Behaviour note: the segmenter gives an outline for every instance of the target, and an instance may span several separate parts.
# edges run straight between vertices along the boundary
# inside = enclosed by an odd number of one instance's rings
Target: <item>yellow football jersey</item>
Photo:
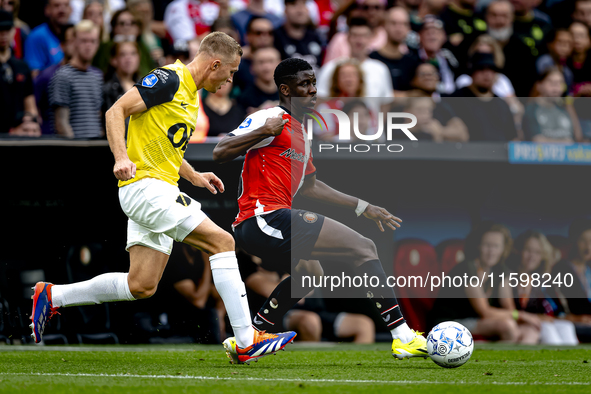
[[[135,85],[146,105],[147,110],[131,116],[129,122],[127,138],[127,152],[130,160],[136,164],[137,169],[135,177],[127,181],[119,181],[120,187],[134,182],[144,178],[154,178],[162,180],[176,186],[179,178],[179,171],[189,140],[196,127],[199,105],[199,98],[195,82],[190,72],[184,64],[177,60],[174,64],[155,69]]]

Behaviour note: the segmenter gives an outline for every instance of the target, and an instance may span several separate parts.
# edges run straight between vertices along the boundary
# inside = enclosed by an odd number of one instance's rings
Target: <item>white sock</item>
[[[212,275],[215,286],[223,301],[229,317],[235,336],[237,345],[242,348],[252,345],[254,337],[254,329],[251,325],[251,316],[247,298],[245,286],[241,278],[236,257],[234,252],[223,252],[209,257]]]
[[[415,336],[415,335],[411,330],[407,324],[406,322],[401,325],[391,330],[391,334],[394,340],[395,339],[400,339],[402,343],[407,343],[413,340]]]
[[[127,279],[129,273],[107,273],[95,277],[89,280],[81,282],[65,285],[55,285],[51,288],[53,305],[57,307],[66,307],[70,306],[99,304],[104,302],[125,301],[131,301],[135,300],[130,291]]]

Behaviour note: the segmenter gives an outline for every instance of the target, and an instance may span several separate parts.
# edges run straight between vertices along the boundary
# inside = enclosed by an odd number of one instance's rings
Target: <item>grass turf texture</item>
[[[504,393],[591,393],[591,346],[569,347],[531,347],[483,344],[476,344],[474,354],[468,363],[458,369],[442,369],[429,360],[417,359],[397,361],[391,356],[387,344],[361,346],[351,345],[319,346],[313,347],[297,344],[288,346],[287,351],[263,358],[256,364],[235,366],[230,364],[221,346],[188,345],[168,346],[71,346],[67,347],[51,346],[0,346],[0,393],[130,393],[249,393],[282,392],[305,393],[379,393],[403,390],[414,392],[442,392],[467,393],[483,392]]]

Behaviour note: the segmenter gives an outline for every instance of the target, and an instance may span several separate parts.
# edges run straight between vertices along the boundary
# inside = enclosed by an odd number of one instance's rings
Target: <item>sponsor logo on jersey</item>
[[[289,148],[280,154],[280,156],[291,159],[299,161],[303,163],[305,162],[307,158],[306,157],[303,153],[299,153],[294,150],[296,149]]]
[[[153,73],[151,73],[144,77],[142,81],[142,86],[146,87],[151,88],[159,81],[158,77]]]
[[[244,128],[249,127],[252,121],[252,118],[248,118],[243,121],[243,123],[237,128]]]
[[[303,218],[305,222],[310,223],[314,223],[316,222],[318,218],[317,214],[316,214],[312,212],[307,212],[303,214]]]

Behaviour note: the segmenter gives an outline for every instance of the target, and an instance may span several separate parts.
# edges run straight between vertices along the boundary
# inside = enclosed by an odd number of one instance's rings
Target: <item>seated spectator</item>
[[[246,40],[247,26],[251,18],[256,17],[263,17],[271,21],[274,30],[278,28],[283,24],[283,19],[265,10],[264,4],[264,0],[250,0],[247,7],[243,10],[234,13],[231,17],[240,35],[241,41],[239,42],[243,45],[247,44]]]
[[[235,102],[235,100],[228,98],[232,89],[232,83],[228,83],[219,88],[216,93],[209,93],[201,103],[204,111],[209,120],[209,129],[207,135],[209,137],[222,137],[229,132],[237,128],[243,121],[247,115],[243,107]]]
[[[529,0],[511,0],[514,10],[515,18],[513,24],[514,33],[525,43],[532,49],[534,55],[538,56],[546,53],[546,45],[547,37],[552,30],[552,25],[549,16],[536,9],[537,2]]]
[[[243,54],[238,72],[234,74],[233,82],[240,90],[244,90],[249,86],[254,83],[254,76],[251,70],[253,54],[259,49],[264,48],[273,47],[274,41],[273,25],[271,21],[265,17],[254,16],[248,23],[246,29],[246,45],[243,49]]]
[[[123,9],[114,13],[111,22],[111,31],[110,35],[111,39],[107,42],[101,43],[98,51],[93,61],[93,66],[100,69],[104,73],[108,72],[110,55],[112,46],[117,42],[126,41],[137,41],[140,55],[140,63],[139,74],[142,76],[148,74],[156,65],[151,56],[148,48],[142,40],[141,30],[142,31],[141,21],[134,16],[128,9]]]
[[[471,85],[457,90],[451,97],[467,97],[467,100],[455,99],[449,102],[453,110],[464,122],[468,129],[471,141],[509,141],[517,138],[517,132],[512,113],[507,103],[496,96],[492,91],[498,70],[492,54],[484,53],[475,53],[469,65],[471,81]]]
[[[366,49],[367,53],[378,50],[386,44],[387,40],[387,36],[383,26],[384,19],[384,15],[386,8],[386,1],[380,0],[363,0],[356,2],[362,13],[356,18],[362,18],[366,20],[370,30],[370,35]],[[353,57],[351,51],[352,49],[347,32],[338,32],[333,36],[328,44],[324,61],[325,63],[340,58],[346,58]],[[348,24],[350,33],[351,23],[355,18],[351,18]]]
[[[422,26],[424,18],[428,15],[441,15],[448,2],[447,0],[423,0],[418,2],[418,8],[416,12],[411,14],[411,26],[412,30],[418,32]]]
[[[74,40],[74,55],[70,62],[58,69],[51,80],[49,87],[50,106],[54,109],[55,117],[54,125],[56,133],[67,138],[97,138],[103,136],[101,117],[103,75],[99,70],[91,66],[91,62],[97,51],[99,44],[99,28],[88,20],[83,20],[75,27]]]
[[[41,71],[34,81],[35,96],[37,106],[41,119],[41,132],[45,135],[54,133],[53,127],[54,121],[54,113],[49,104],[49,85],[51,80],[58,69],[64,65],[69,63],[74,54],[74,25],[68,25],[63,28],[59,38],[61,48],[64,54],[62,61]]]
[[[574,10],[572,14],[572,20],[578,22],[585,24],[591,30],[591,0],[574,0]]]
[[[401,53],[401,47],[405,41],[410,29],[410,22],[408,12],[400,7],[393,7],[387,11],[384,25],[387,35],[387,43],[377,51],[370,53],[369,57],[381,61],[390,69],[395,97],[401,97],[405,95],[405,91],[410,90],[410,79],[420,61],[417,56],[412,53]]]
[[[568,60],[567,65],[573,73],[573,83],[574,81],[573,92],[575,95],[579,94],[579,91],[586,86],[585,90],[590,90],[591,86],[591,41],[589,29],[583,24],[579,22],[575,22],[570,25],[569,30],[571,32],[573,39],[573,50],[571,56]]]
[[[193,0],[173,0],[166,8],[164,16],[164,21],[169,34],[172,38],[173,42],[180,41],[189,41],[210,32],[210,28],[219,15],[219,10],[220,6],[216,2],[207,0],[203,1]]]
[[[277,87],[274,80],[274,72],[281,59],[278,51],[273,48],[263,48],[256,51],[253,55],[252,71],[254,76],[254,83],[248,87],[242,92],[237,101],[246,111],[248,115],[259,110],[273,107],[279,104],[279,95]]]
[[[6,11],[0,10],[0,109],[0,116],[2,120],[0,127],[1,134],[9,133],[17,135],[40,136],[41,132],[37,120],[38,113],[35,101],[31,71],[25,62],[13,56],[10,46],[14,31],[13,15]]]
[[[475,15],[475,10],[476,0],[451,0],[450,2],[440,15],[449,41],[449,48],[454,54],[460,63],[463,64],[468,60],[466,55],[467,51],[477,36],[486,32],[487,26],[485,21]]]
[[[496,75],[495,81],[492,88],[492,92],[499,97],[515,97],[515,93],[511,81],[502,73],[500,71],[504,69],[505,63],[505,57],[500,47],[494,39],[487,35],[479,35],[476,39],[467,54],[471,57],[476,53],[489,53],[493,55],[496,68],[499,70]],[[472,80],[470,76],[465,73],[457,78],[455,83],[458,89],[463,88],[472,84]]]
[[[48,0],[44,10],[48,21],[38,26],[32,30],[25,44],[25,59],[31,70],[34,79],[39,72],[48,67],[61,61],[63,57],[63,53],[60,46],[59,36],[63,28],[68,22],[71,11],[69,0]]]
[[[306,60],[316,70],[320,68],[323,56],[323,43],[317,31],[309,25],[309,12],[306,6],[306,0],[285,0],[285,20],[282,26],[275,30],[274,45],[280,53],[282,60],[289,58],[300,58]]]
[[[138,71],[140,62],[137,42],[133,41],[124,41],[113,44],[110,63],[111,67],[105,78],[105,82],[103,88],[103,98],[102,119],[108,109],[125,93],[132,88],[139,79]]]
[[[409,129],[414,136],[419,140],[424,140],[438,142],[443,142],[444,138],[444,132],[443,127],[439,121],[434,118],[434,114],[435,104],[431,98],[409,98],[405,107],[405,112],[415,115],[418,123],[413,128]]]
[[[539,57],[536,62],[536,69],[539,76],[549,69],[555,67],[561,70],[563,74],[564,80],[567,86],[566,92],[570,92],[573,86],[574,78],[572,70],[568,67],[567,62],[573,51],[573,38],[571,32],[567,29],[559,29],[552,32],[548,35],[548,53]]]
[[[505,58],[503,72],[509,79],[515,91],[516,97],[528,97],[536,79],[535,62],[538,55],[538,50],[533,46],[529,46],[518,35],[514,33],[513,26],[514,17],[513,6],[508,0],[494,0],[488,6],[486,12],[487,34],[495,40],[502,49]]]
[[[30,29],[27,24],[18,18],[20,7],[20,0],[0,0],[0,9],[12,14],[14,18],[14,34],[11,45],[13,56],[19,59],[23,59],[26,39],[30,33]]]
[[[433,325],[444,321],[453,320],[463,325],[474,335],[482,336],[488,339],[497,338],[505,342],[528,344],[535,344],[539,342],[541,321],[537,315],[524,311],[517,311],[510,286],[501,286],[498,281],[492,283],[486,278],[492,273],[496,278],[500,274],[506,272],[505,261],[511,251],[512,241],[509,230],[502,225],[485,222],[476,227],[466,238],[464,250],[466,258],[463,262],[457,264],[447,275],[453,277],[475,276],[486,279],[480,286],[473,286],[469,284],[465,287],[448,286],[441,289],[433,306],[431,317]]]
[[[152,31],[153,20],[154,14],[152,2],[151,0],[127,0],[127,5],[130,11],[135,17],[141,21],[142,28],[140,41],[144,44],[150,53],[153,62],[157,65],[164,65],[164,54],[160,38]]]
[[[385,64],[377,60],[369,58],[367,48],[371,38],[371,31],[366,20],[361,18],[352,18],[349,23],[349,31],[347,35],[348,40],[351,50],[351,58],[356,59],[360,64],[363,73],[364,89],[364,96],[376,98],[389,98],[393,97],[393,92],[392,81],[389,69]],[[324,64],[317,75],[317,93],[319,97],[329,97],[329,92],[335,69],[339,63],[347,58],[340,58],[328,62]],[[376,99],[371,101],[380,101]]]
[[[551,68],[541,75],[536,85],[536,89],[540,97],[533,99],[531,103],[527,105],[523,119],[523,128],[526,139],[536,142],[553,143],[573,143],[575,138],[575,133],[571,117],[564,105],[562,97],[565,88],[565,84],[562,72],[556,68]]]
[[[435,64],[439,71],[440,78],[439,93],[452,94],[456,89],[454,81],[460,65],[456,58],[450,50],[442,48],[447,39],[442,20],[432,15],[428,15],[423,18],[423,23],[419,30],[420,42],[418,53],[419,58],[424,62]]]
[[[109,40],[109,34],[108,29],[106,29],[104,17],[105,14],[103,2],[99,0],[92,0],[86,4],[83,11],[81,20],[84,19],[91,20],[94,24],[100,28],[100,38],[101,42],[105,42]]]
[[[375,134],[375,122],[373,122],[372,115],[370,110],[365,102],[361,100],[357,100],[349,100],[343,105],[342,110],[348,116],[351,121],[351,128],[350,132],[351,138],[351,142],[362,142],[363,140],[359,139],[355,133],[355,125],[353,122],[356,113],[357,119],[356,127],[360,134],[367,135]],[[338,137],[335,133],[332,140],[338,141]]]
[[[544,235],[538,232],[529,230],[522,234],[515,240],[516,260],[510,269],[517,274],[519,278],[528,277],[527,281],[519,281],[519,285],[512,288],[517,309],[538,315],[541,320],[540,342],[544,344],[557,345],[578,345],[578,341],[574,324],[570,321],[558,317],[564,315],[564,310],[557,296],[553,289],[540,286],[532,286],[536,277],[541,281],[545,280],[543,274],[549,275],[552,263],[553,249]]]
[[[439,121],[443,127],[443,140],[450,141],[466,142],[469,138],[468,130],[464,123],[453,111],[450,105],[446,102],[448,98],[441,98],[437,90],[439,83],[439,74],[437,68],[430,63],[422,63],[417,68],[414,76],[411,81],[411,84],[414,89],[408,92],[408,96],[412,101],[416,97],[431,97],[435,104],[433,112],[433,118]]]
[[[240,40],[238,32],[235,26],[230,17],[220,17],[211,25],[211,32],[219,31],[225,33],[234,39],[238,42]]]

